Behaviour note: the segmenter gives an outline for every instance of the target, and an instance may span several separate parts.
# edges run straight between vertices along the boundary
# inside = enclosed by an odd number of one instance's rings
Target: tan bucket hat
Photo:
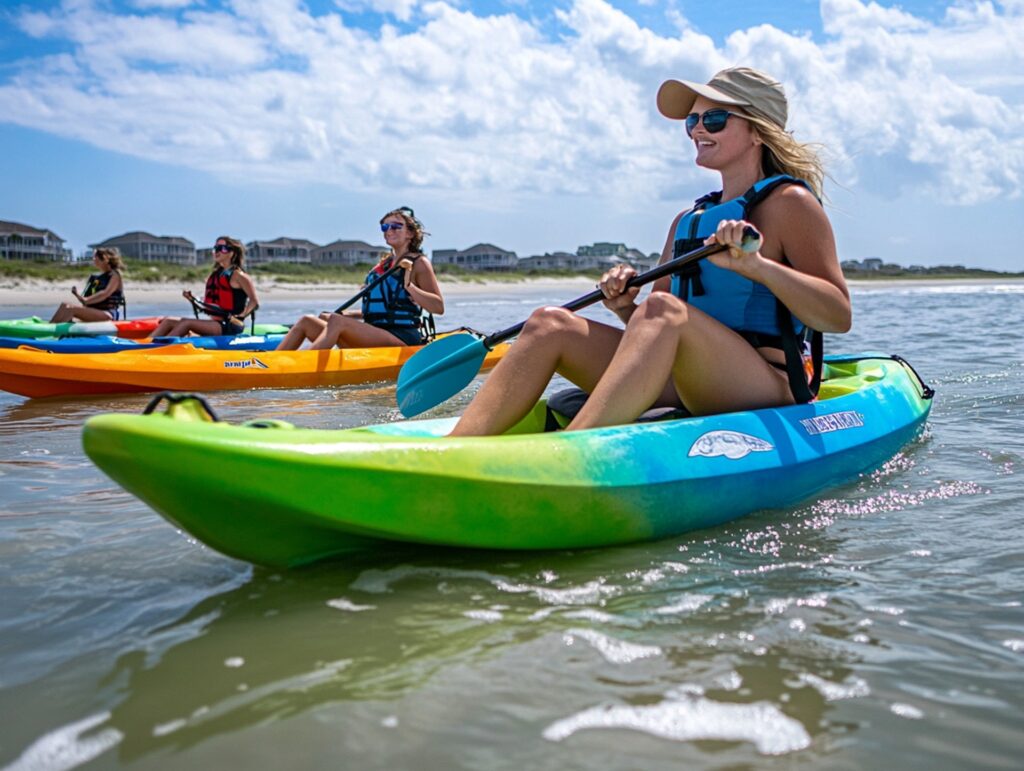
[[[660,87],[657,96],[658,110],[670,119],[683,119],[689,114],[698,95],[720,103],[741,107],[753,115],[767,120],[785,129],[788,114],[787,101],[782,84],[763,72],[747,67],[726,68],[714,75],[706,85],[687,81],[667,80]]]

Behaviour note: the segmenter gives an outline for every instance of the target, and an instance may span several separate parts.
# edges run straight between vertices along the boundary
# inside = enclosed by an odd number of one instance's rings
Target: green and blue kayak
[[[130,339],[139,339],[148,337],[159,325],[162,317],[144,317],[132,319],[85,322],[48,322],[37,316],[16,319],[0,319],[0,336],[23,339],[103,336],[113,336]],[[287,334],[289,326],[279,324],[256,324],[250,332],[254,335]]]
[[[933,393],[902,358],[878,354],[827,357],[819,400],[810,404],[568,432],[544,432],[547,411],[543,401],[521,422],[502,437],[448,438],[455,418],[407,421],[343,430],[311,430],[267,419],[232,425],[216,420],[199,397],[169,396],[167,409],[143,415],[104,414],[87,421],[83,440],[86,453],[106,474],[187,533],[224,554],[261,565],[287,568],[397,542],[440,546],[519,550],[597,547],[663,538],[714,526],[757,510],[785,508],[881,465],[919,434],[928,416]],[[225,484],[224,468],[237,483]]]

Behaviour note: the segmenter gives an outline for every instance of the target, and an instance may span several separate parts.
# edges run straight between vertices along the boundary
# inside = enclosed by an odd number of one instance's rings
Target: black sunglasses
[[[705,130],[709,133],[718,133],[724,129],[730,116],[741,118],[744,117],[724,109],[716,108],[717,109],[706,110],[703,114],[691,113],[685,118],[685,124],[687,133],[692,139],[692,133],[698,124],[702,122]]]
[[[232,253],[233,251],[232,246],[225,244],[218,244],[214,246],[212,251],[215,253]]]

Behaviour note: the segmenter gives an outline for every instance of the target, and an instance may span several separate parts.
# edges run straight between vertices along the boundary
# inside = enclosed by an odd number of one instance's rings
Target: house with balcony
[[[374,246],[362,241],[354,240],[337,240],[331,243],[314,249],[312,253],[312,263],[328,265],[332,264],[349,266],[358,264],[375,265],[390,253],[390,248],[385,246]]]
[[[142,231],[135,231],[107,239],[102,242],[88,245],[90,249],[105,248],[117,248],[123,257],[146,262],[160,262],[190,265],[196,264],[196,251],[194,242],[180,236],[158,236]]]
[[[25,224],[7,221],[0,221],[0,259],[21,260],[42,260],[69,261],[73,259],[71,250],[64,247],[65,241],[51,230],[37,228]]]
[[[646,255],[639,250],[627,246],[623,243],[613,242],[597,242],[589,246],[585,245],[577,247],[577,255],[584,257],[603,258],[612,262],[608,265],[624,262],[628,263],[639,271],[645,271],[655,266],[660,258],[658,252]]]
[[[526,271],[543,270],[568,270],[575,271],[598,270],[605,270],[613,266],[617,262],[609,257],[602,257],[574,254],[566,252],[555,252],[542,255],[536,255],[520,259],[518,263],[518,269]]]
[[[454,265],[468,270],[485,271],[509,271],[517,269],[519,260],[515,252],[505,250],[491,244],[479,243],[465,250],[447,249],[433,250],[431,260],[434,265]]]
[[[246,262],[252,264],[273,262],[300,263],[311,264],[314,250],[318,249],[319,245],[305,239],[280,237],[269,241],[252,241],[246,244]]]

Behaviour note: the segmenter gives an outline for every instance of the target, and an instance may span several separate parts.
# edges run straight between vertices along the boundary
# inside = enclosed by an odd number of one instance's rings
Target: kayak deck
[[[393,541],[491,549],[587,548],[660,538],[725,522],[755,510],[788,506],[882,464],[919,433],[928,415],[932,393],[903,362],[875,355],[829,359],[820,399],[812,404],[571,432],[542,433],[545,414],[543,401],[504,437],[447,438],[455,419],[409,421],[340,431],[299,429],[271,420],[238,425],[210,421],[197,401],[187,400],[171,406],[166,414],[97,416],[87,421],[83,439],[86,452],[109,476],[181,528],[220,552],[262,565],[293,566]],[[245,485],[225,486],[222,471],[226,463]]]

